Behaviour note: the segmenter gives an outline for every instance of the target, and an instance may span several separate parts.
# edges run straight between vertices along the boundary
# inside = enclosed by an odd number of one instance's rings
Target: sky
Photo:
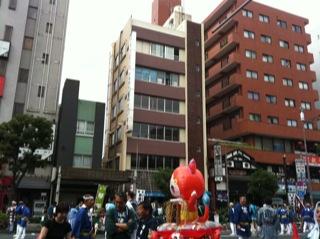
[[[151,22],[151,12],[152,0],[118,0],[114,1],[110,0],[70,0],[67,28],[64,57],[61,86],[61,91],[66,78],[80,80],[80,92],[79,97],[86,100],[106,102],[109,61],[109,57],[112,43],[118,38],[119,34],[131,16],[135,19]],[[305,30],[312,35],[312,39],[317,39],[320,32],[320,21],[319,12],[314,0],[256,0],[256,1],[309,19],[309,24]],[[199,23],[203,21],[214,9],[223,0],[183,0],[184,6],[186,12],[192,15],[192,20]],[[313,44],[308,49],[314,53],[317,62],[320,58],[320,46]],[[320,45],[320,40],[316,42]]]

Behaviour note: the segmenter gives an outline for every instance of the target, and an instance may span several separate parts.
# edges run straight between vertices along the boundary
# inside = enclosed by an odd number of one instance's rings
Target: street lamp
[[[283,154],[283,162],[284,172],[285,188],[286,195],[288,195],[288,190],[287,175],[287,165],[286,158],[286,154]]]
[[[302,123],[303,133],[304,147],[305,153],[304,151],[306,163],[307,169],[307,187],[310,197],[311,204],[313,205],[312,187],[311,185],[310,174],[310,170],[309,161],[307,157],[307,147],[306,136],[305,123],[305,119],[304,110],[301,106],[300,111],[301,109],[300,115],[300,119],[303,124]]]

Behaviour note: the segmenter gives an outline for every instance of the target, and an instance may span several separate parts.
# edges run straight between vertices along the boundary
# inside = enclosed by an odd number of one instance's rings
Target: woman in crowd
[[[55,212],[52,219],[45,222],[41,230],[40,234],[38,238],[41,239],[71,239],[71,226],[67,221],[67,216],[69,209],[68,205],[64,204],[59,204],[56,208]]]

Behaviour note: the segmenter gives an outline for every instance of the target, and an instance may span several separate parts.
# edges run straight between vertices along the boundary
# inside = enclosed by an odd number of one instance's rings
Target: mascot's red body
[[[170,182],[170,190],[172,195],[176,198],[180,198],[184,201],[181,206],[180,223],[189,223],[197,221],[202,222],[206,221],[208,219],[209,209],[208,205],[205,205],[205,213],[202,218],[198,218],[197,200],[201,198],[204,193],[204,189],[205,187],[204,183],[204,179],[201,172],[196,168],[196,164],[195,160],[191,160],[187,167],[181,165],[175,169],[172,175]]]

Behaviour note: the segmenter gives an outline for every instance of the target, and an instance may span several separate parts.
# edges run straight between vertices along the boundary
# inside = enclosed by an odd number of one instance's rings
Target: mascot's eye
[[[171,185],[171,191],[174,192],[175,190],[174,191],[174,187],[175,186]]]

